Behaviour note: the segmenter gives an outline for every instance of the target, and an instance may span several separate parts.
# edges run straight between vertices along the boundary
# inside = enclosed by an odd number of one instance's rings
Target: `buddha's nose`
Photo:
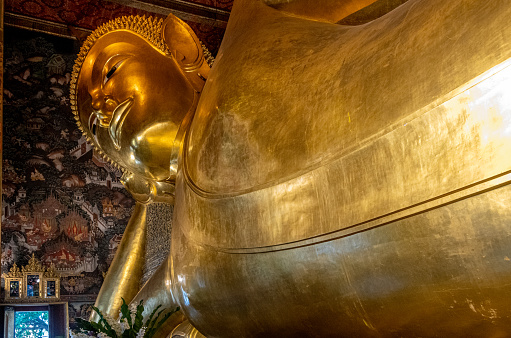
[[[108,127],[110,122],[112,118],[113,112],[118,105],[117,101],[111,97],[107,96],[101,96],[97,95],[99,96],[94,97],[92,102],[92,106],[94,113],[97,117],[101,126],[104,127]]]

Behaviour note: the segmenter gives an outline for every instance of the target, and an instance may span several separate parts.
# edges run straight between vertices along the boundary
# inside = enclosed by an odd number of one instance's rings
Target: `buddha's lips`
[[[120,150],[120,143],[122,127],[124,121],[126,117],[129,113],[133,103],[133,98],[130,97],[121,103],[114,109],[108,130],[115,147]]]

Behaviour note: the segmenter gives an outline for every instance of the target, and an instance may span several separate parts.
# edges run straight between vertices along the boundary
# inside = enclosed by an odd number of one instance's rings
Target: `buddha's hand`
[[[175,186],[171,182],[163,181],[152,181],[134,174],[132,173],[124,173],[121,179],[121,181],[124,186],[131,194],[136,201],[145,204],[156,202],[165,202],[170,204],[174,204],[174,198]]]

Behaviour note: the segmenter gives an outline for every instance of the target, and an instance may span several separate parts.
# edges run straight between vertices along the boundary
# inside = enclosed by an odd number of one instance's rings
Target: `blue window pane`
[[[40,279],[39,275],[27,275],[27,297],[39,297],[39,287]]]
[[[17,311],[15,317],[15,338],[49,338],[49,326],[48,311]]]

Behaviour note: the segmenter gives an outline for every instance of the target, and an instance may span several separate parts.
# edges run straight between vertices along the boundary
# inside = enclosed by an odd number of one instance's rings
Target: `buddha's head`
[[[186,125],[192,114],[209,68],[205,61],[201,45],[196,36],[184,22],[172,16],[163,21],[130,16],[117,19],[102,26],[92,33],[83,45],[74,67],[71,84],[71,103],[78,125],[96,149],[122,169],[152,181],[171,180],[174,174],[171,166],[177,159],[177,153]]]

